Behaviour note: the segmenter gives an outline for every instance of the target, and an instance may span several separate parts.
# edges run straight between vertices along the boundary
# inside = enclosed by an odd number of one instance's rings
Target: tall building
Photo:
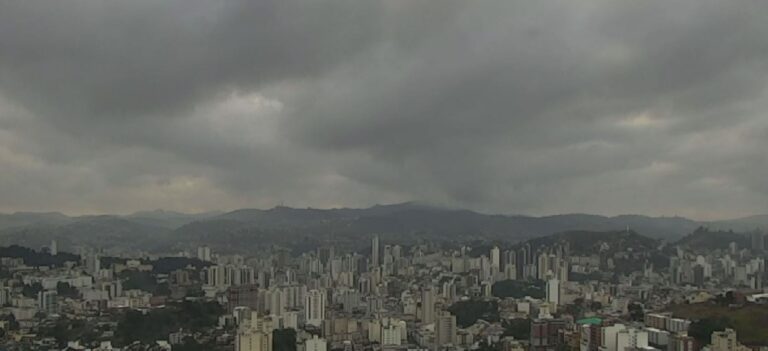
[[[204,272],[206,272],[206,285],[213,287],[222,288],[228,287],[230,284],[229,280],[228,267],[224,265],[217,265],[215,266],[210,266],[204,269]]]
[[[11,288],[9,287],[3,287],[1,288],[0,289],[0,306],[5,306],[5,305],[10,303],[11,295]]]
[[[483,255],[479,258],[480,270],[480,279],[483,281],[489,281],[491,280],[492,270],[491,266],[490,261],[485,255]]]
[[[530,343],[530,351],[553,351],[561,344],[559,338],[560,330],[566,329],[567,321],[560,319],[536,319],[531,322]]]
[[[616,350],[639,349],[644,349],[649,347],[648,340],[648,333],[647,331],[635,328],[628,328],[617,333],[616,338]]]
[[[423,324],[432,324],[435,320],[435,305],[436,299],[434,290],[430,286],[422,291],[421,310],[421,320]]]
[[[271,315],[281,316],[287,307],[287,297],[284,290],[278,287],[272,287],[265,292],[265,304],[266,308]]]
[[[711,338],[711,351],[747,351],[751,349],[743,345],[737,341],[737,336],[736,332],[732,329],[729,328],[724,331],[716,331],[712,333]]]
[[[450,344],[455,344],[456,342],[457,333],[456,316],[455,316],[445,311],[441,315],[436,318],[435,325],[435,344],[439,347]]]
[[[235,320],[236,325],[240,326],[246,323],[250,323],[250,319],[252,315],[252,309],[248,307],[242,306],[237,306],[232,311],[232,315]]]
[[[406,322],[404,321],[392,318],[388,318],[382,323],[381,342],[382,345],[402,345],[407,339],[407,333]]]
[[[318,335],[313,335],[311,339],[307,339],[304,343],[304,351],[327,351],[327,346],[328,344],[326,340],[317,336]]]
[[[562,282],[567,282],[569,281],[569,277],[570,269],[568,261],[565,259],[559,259],[557,270],[556,279],[560,280]]]
[[[538,256],[537,261],[537,276],[539,280],[545,280],[549,278],[552,267],[548,264],[550,264],[549,256],[543,253]]]
[[[100,255],[96,253],[86,255],[85,259],[86,271],[93,276],[97,275],[101,268],[101,264]]]
[[[42,311],[49,314],[53,314],[58,313],[58,309],[57,292],[53,290],[48,291],[42,291],[38,292],[38,308]]]
[[[360,293],[355,289],[348,288],[344,289],[338,289],[334,294],[335,302],[341,304],[344,312],[351,313],[356,309],[360,307],[362,301]]]
[[[672,314],[670,313],[647,313],[644,318],[644,324],[648,327],[664,330],[666,330],[668,322],[671,318]]]
[[[589,318],[580,320],[576,321],[576,323],[579,327],[579,331],[580,351],[597,351],[601,344],[600,340],[601,332],[602,319],[598,318]]]
[[[379,245],[379,238],[377,234],[372,240],[371,262],[372,267],[378,267],[380,264],[379,256],[380,252]]]
[[[235,338],[235,351],[272,351],[272,329],[271,322],[260,318],[256,312],[252,312],[250,320],[243,323],[239,326],[237,334]]]
[[[401,346],[407,339],[407,333],[406,322],[395,318],[384,318],[380,320],[373,320],[369,323],[368,330],[368,340],[372,342],[377,342],[383,346]]]
[[[456,285],[454,280],[448,280],[443,283],[442,290],[442,295],[444,299],[450,303],[453,303],[457,298],[457,290]]]
[[[522,246],[518,255],[517,256],[517,262],[516,266],[517,270],[517,279],[526,279],[531,278],[534,272],[535,268],[533,270],[531,267],[533,260],[533,256],[532,248],[530,243],[527,243]]]
[[[325,291],[314,289],[307,292],[305,300],[305,317],[306,323],[320,328],[325,317],[326,297]]]
[[[197,248],[197,258],[202,261],[210,262],[212,261],[212,257],[211,248],[207,246],[202,246]]]
[[[670,334],[667,346],[667,351],[693,351],[697,349],[695,338],[688,336],[686,332],[681,333],[670,333]]]
[[[701,287],[705,286],[704,285],[705,279],[704,266],[698,264],[693,267],[693,280],[695,285]]]
[[[761,252],[765,250],[765,238],[764,234],[760,231],[756,231],[750,234],[751,241],[751,247],[753,251],[757,252]]]
[[[500,249],[497,247],[499,246],[495,246],[491,249],[490,254],[491,267],[494,268],[496,272],[500,271],[501,264],[501,260]]]
[[[551,303],[552,307],[555,311],[557,307],[560,303],[560,284],[559,280],[555,279],[549,279],[546,284],[546,300]]]
[[[517,252],[514,250],[508,250],[504,251],[503,255],[501,271],[505,273],[505,279],[516,279],[517,271],[516,272],[517,262]]]
[[[228,310],[233,311],[237,307],[247,307],[254,310],[258,309],[258,297],[259,289],[257,285],[242,285],[244,286],[230,287],[227,291],[227,304]]]
[[[55,239],[51,241],[51,242],[49,250],[51,255],[55,255],[54,256],[58,254],[58,247],[57,242]]]
[[[616,324],[612,326],[602,328],[601,343],[600,351],[623,351],[628,348],[637,349],[647,348],[649,346],[648,341],[648,333],[646,330],[628,326],[621,324]]]

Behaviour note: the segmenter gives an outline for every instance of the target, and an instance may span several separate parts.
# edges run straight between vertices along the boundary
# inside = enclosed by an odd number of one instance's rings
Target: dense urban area
[[[259,249],[240,250],[237,240],[215,248],[206,245],[165,253],[131,250],[119,252],[89,247],[64,252],[55,238],[42,247],[7,246],[0,248],[0,322],[3,350],[172,350],[301,351],[426,350],[538,351],[561,350],[600,351],[658,350],[675,351],[739,351],[768,349],[768,293],[764,292],[766,235],[758,230],[742,233],[700,227],[676,240],[646,237],[631,228],[609,231],[568,231],[522,240],[483,239],[461,240],[398,240],[383,234],[362,234],[352,243],[347,236],[312,245],[260,243]]]
[[[485,0],[0,0],[0,351],[768,351],[768,18],[768,0]]]

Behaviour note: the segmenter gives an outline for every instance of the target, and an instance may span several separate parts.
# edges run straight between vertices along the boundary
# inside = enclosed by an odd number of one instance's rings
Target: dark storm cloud
[[[631,212],[717,217],[768,211],[766,85],[768,74],[768,5],[758,1],[529,2],[404,1],[163,1],[96,2],[83,1],[3,2],[0,6],[0,124],[0,209],[55,209],[104,212],[160,207],[188,210],[286,204],[321,206],[358,205],[415,199],[497,212],[549,213],[574,211],[608,213]]]
[[[97,119],[107,115],[129,118],[145,114],[170,112],[201,100],[209,99],[226,88],[256,88],[271,81],[310,76],[323,69],[341,62],[375,39],[377,24],[377,6],[348,0],[316,2],[274,1],[233,1],[229,2],[191,1],[158,1],[141,0],[126,2],[69,1],[61,2],[4,2],[0,22],[2,49],[3,81],[10,95],[17,96],[36,107],[39,100],[48,100],[53,110],[87,114],[80,117]],[[331,21],[336,16],[344,16],[344,21]]]

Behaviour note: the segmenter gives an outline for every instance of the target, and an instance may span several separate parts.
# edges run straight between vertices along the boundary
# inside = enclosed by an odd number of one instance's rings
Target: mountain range
[[[414,203],[403,203],[363,208],[314,209],[279,206],[271,209],[242,209],[233,211],[190,214],[159,210],[133,213],[129,215],[69,216],[58,213],[44,213],[24,212],[0,215],[0,245],[17,244],[32,247],[46,246],[55,238],[61,248],[75,249],[79,246],[97,247],[109,251],[132,250],[169,251],[187,249],[200,245],[208,245],[218,250],[231,251],[248,251],[275,244],[288,247],[309,248],[329,242],[366,245],[371,235],[378,234],[384,239],[407,243],[421,241],[460,241],[476,239],[519,241],[567,231],[620,231],[628,228],[647,237],[673,241],[691,233],[700,227],[745,232],[768,227],[768,215],[720,221],[703,222],[679,217],[651,217],[639,215],[624,215],[611,217],[585,214],[568,214],[538,217],[519,215],[501,215],[485,214],[463,209],[453,209]]]

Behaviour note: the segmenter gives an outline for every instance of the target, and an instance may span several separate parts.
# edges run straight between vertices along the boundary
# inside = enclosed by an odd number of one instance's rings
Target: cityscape
[[[768,351],[768,0],[0,0],[0,351]]]
[[[768,313],[768,293],[765,289],[766,234],[758,229],[745,234],[700,227],[675,241],[647,237],[629,228],[616,231],[567,231],[514,242],[498,240],[395,240],[388,234],[364,234],[353,244],[332,241],[316,246],[266,244],[246,255],[230,245],[193,247],[175,252],[124,251],[118,254],[87,246],[64,252],[55,238],[39,249],[13,245],[0,248],[2,287],[0,298],[4,347],[8,350],[224,350],[247,351],[462,350],[537,351],[560,350],[601,351],[654,350],[679,351],[742,351],[768,348],[768,330],[763,323]],[[402,212],[412,205],[394,205]]]

